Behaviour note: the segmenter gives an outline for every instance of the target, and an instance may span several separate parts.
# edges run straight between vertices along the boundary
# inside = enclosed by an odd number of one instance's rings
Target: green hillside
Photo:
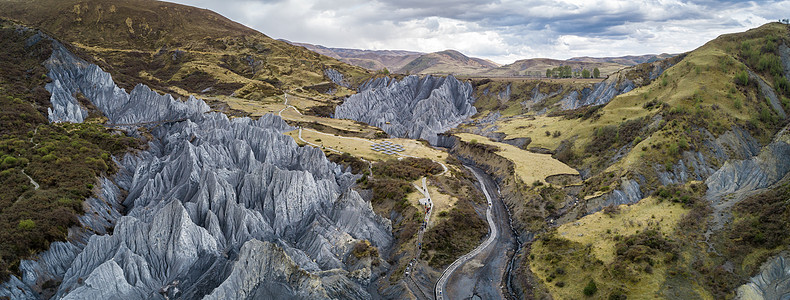
[[[138,147],[140,142],[132,138],[117,134],[94,122],[98,119],[92,115],[85,124],[49,123],[47,119],[47,109],[50,105],[49,94],[43,87],[49,81],[42,63],[49,57],[51,50],[49,43],[41,42],[25,48],[25,40],[33,35],[36,31],[17,31],[17,27],[0,19],[0,108],[0,187],[0,242],[0,281],[6,280],[9,274],[18,272],[19,260],[32,258],[38,252],[47,249],[51,241],[62,241],[66,239],[69,227],[79,225],[77,216],[83,214],[83,200],[93,195],[99,185],[97,178],[101,175],[113,174],[117,168],[111,156],[126,152],[129,148]]]
[[[484,102],[485,110],[502,112],[504,116],[494,124],[504,138],[529,138],[529,147],[552,149],[556,158],[589,174],[578,192],[567,190],[562,193],[576,193],[581,205],[570,207],[545,204],[537,209],[525,208],[542,217],[521,220],[542,234],[532,245],[524,268],[528,268],[554,298],[580,298],[590,295],[596,298],[623,299],[670,298],[693,299],[721,299],[734,297],[733,290],[754,274],[765,259],[787,249],[790,235],[780,229],[790,227],[787,208],[782,206],[787,184],[781,184],[746,199],[732,207],[734,219],[722,229],[713,232],[709,240],[718,253],[709,252],[704,233],[710,229],[711,205],[704,197],[706,186],[693,180],[681,185],[663,186],[659,180],[659,172],[672,172],[687,150],[707,157],[715,170],[724,164],[715,160],[705,144],[740,127],[765,146],[788,122],[784,112],[790,111],[790,87],[784,74],[779,45],[790,45],[790,31],[785,24],[771,23],[743,33],[724,35],[689,53],[660,77],[614,99],[604,106],[587,108],[567,114],[521,115],[521,105]],[[649,198],[631,206],[610,208],[592,215],[586,215],[585,208],[595,203],[599,196],[619,187],[625,178],[644,178],[641,189]],[[573,88],[541,83],[541,92],[545,93]],[[533,84],[526,88],[514,86],[513,93],[523,94],[534,88]],[[559,227],[549,226],[545,222],[549,217],[561,219]],[[541,197],[541,187],[530,187],[522,183],[536,197]],[[515,96],[512,101],[524,101]]]

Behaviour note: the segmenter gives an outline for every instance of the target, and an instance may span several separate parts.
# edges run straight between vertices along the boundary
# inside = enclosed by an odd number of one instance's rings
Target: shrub
[[[735,83],[742,86],[746,86],[749,82],[749,78],[748,74],[745,70],[737,73],[736,74],[734,79]]]
[[[57,158],[57,156],[55,154],[51,153],[42,157],[41,160],[44,162],[51,162],[56,160]]]
[[[591,279],[585,287],[584,286],[583,292],[585,296],[590,296],[594,295],[597,291],[597,286],[594,280]]]
[[[781,75],[782,71],[781,59],[773,53],[766,53],[760,56],[757,66],[758,71],[765,71],[769,72],[772,76],[777,76]]]
[[[36,223],[33,220],[29,219],[19,220],[18,228],[25,230],[28,230],[33,229],[36,227]]]
[[[10,156],[6,156],[2,161],[3,168],[4,167],[10,167],[14,166],[18,163],[18,159],[15,158],[15,157],[8,155]]]
[[[735,98],[733,102],[733,107],[738,110],[740,110],[742,107],[742,103],[740,99],[739,98]]]
[[[775,83],[775,87],[778,92],[790,95],[790,82],[783,76],[776,76]]]

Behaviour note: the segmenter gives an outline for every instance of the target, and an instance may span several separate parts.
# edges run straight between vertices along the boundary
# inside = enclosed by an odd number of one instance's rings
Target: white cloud
[[[518,59],[538,57],[565,58],[576,56],[612,56],[654,53],[676,53],[692,50],[721,34],[742,31],[777,19],[790,17],[790,0],[765,1],[653,0],[634,1],[586,0],[539,1],[531,0],[374,0],[343,0],[331,1],[309,0],[175,0],[175,2],[211,9],[229,18],[258,30],[272,37],[336,47],[371,49],[397,49],[427,52],[455,49],[468,55],[490,59],[500,63],[509,63]]]

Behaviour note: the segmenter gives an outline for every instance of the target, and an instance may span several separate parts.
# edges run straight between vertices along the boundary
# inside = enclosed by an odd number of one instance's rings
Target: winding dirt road
[[[503,293],[506,280],[505,277],[510,258],[515,248],[515,238],[509,224],[509,217],[503,203],[496,194],[490,194],[488,189],[496,189],[494,182],[486,175],[481,175],[482,170],[468,167],[474,175],[480,184],[481,189],[486,198],[489,205],[486,211],[486,216],[490,229],[488,237],[484,242],[470,252],[462,256],[450,265],[443,273],[435,287],[435,299],[504,299],[509,298]]]

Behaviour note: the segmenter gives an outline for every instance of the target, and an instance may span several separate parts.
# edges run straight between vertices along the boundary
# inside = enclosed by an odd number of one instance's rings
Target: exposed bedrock
[[[638,87],[649,84],[653,80],[657,78],[667,69],[683,58],[683,54],[675,57],[651,63],[639,65],[621,70],[609,76],[601,82],[594,84],[592,88],[585,88],[580,91],[575,91],[571,92],[560,101],[560,107],[564,110],[576,109],[585,106],[605,104],[612,100],[615,96],[626,93]]]
[[[391,223],[373,212],[371,205],[350,188],[358,176],[343,171],[341,167],[329,161],[319,149],[299,146],[282,132],[293,129],[275,115],[266,115],[257,120],[246,118],[231,119],[220,113],[203,114],[207,109],[206,103],[193,98],[182,102],[138,86],[128,95],[114,84],[109,74],[76,58],[57,43],[52,58],[47,64],[54,81],[50,119],[54,121],[81,121],[84,110],[72,95],[78,90],[115,124],[162,122],[149,131],[152,137],[147,150],[127,155],[118,161],[121,170],[112,181],[104,180],[104,191],[97,201],[87,200],[88,205],[98,206],[80,219],[83,225],[96,230],[96,234],[74,229],[67,243],[55,243],[35,261],[23,261],[23,276],[2,284],[0,295],[23,299],[37,299],[40,283],[50,280],[61,282],[54,297],[59,299],[202,298],[331,298],[366,299],[370,297],[363,287],[379,272],[370,264],[347,266],[344,262],[357,242],[368,239],[375,247],[386,249],[392,244]],[[109,235],[104,228],[114,225]],[[121,188],[129,193],[121,198]]]
[[[472,87],[470,83],[458,81],[454,76],[442,77],[426,76],[422,78],[413,74],[399,81],[388,77],[382,77],[369,80],[360,87],[360,92],[347,98],[344,103],[336,107],[335,118],[350,119],[367,123],[380,128],[392,136],[427,140],[432,144],[436,144],[438,134],[453,128],[477,112],[473,104]]]
[[[594,85],[592,89],[588,88],[583,89],[581,92],[575,91],[572,92],[562,99],[560,103],[562,109],[565,110],[576,109],[585,106],[606,104],[617,95],[625,93],[635,88],[636,86],[632,81],[619,73],[615,73],[605,80]]]
[[[752,277],[748,283],[738,288],[736,299],[743,300],[766,300],[771,299],[786,300],[790,299],[790,254],[784,253],[769,260],[762,265],[760,271],[756,276]]]
[[[345,79],[343,74],[336,70],[331,68],[328,68],[324,70],[324,74],[334,83],[340,86],[347,87],[345,88],[350,88],[350,86],[349,82]]]
[[[644,197],[640,189],[640,184],[636,181],[632,179],[622,179],[619,189],[615,189],[610,193],[606,195],[590,199],[587,203],[587,213],[591,214],[601,210],[608,206],[616,206],[626,204],[632,204],[639,201]],[[645,179],[639,178],[643,181]]]
[[[45,63],[49,71],[48,75],[53,81],[46,85],[46,89],[52,94],[51,98],[52,106],[49,110],[49,121],[54,122],[81,122],[88,116],[88,112],[78,101],[74,95],[81,93],[109,118],[108,123],[113,124],[131,124],[153,122],[182,120],[211,110],[205,103],[190,96],[187,101],[176,101],[169,95],[160,95],[144,85],[138,85],[129,93],[116,85],[110,75],[94,64],[90,64],[72,54],[58,42],[54,42],[53,52],[51,56]]]

